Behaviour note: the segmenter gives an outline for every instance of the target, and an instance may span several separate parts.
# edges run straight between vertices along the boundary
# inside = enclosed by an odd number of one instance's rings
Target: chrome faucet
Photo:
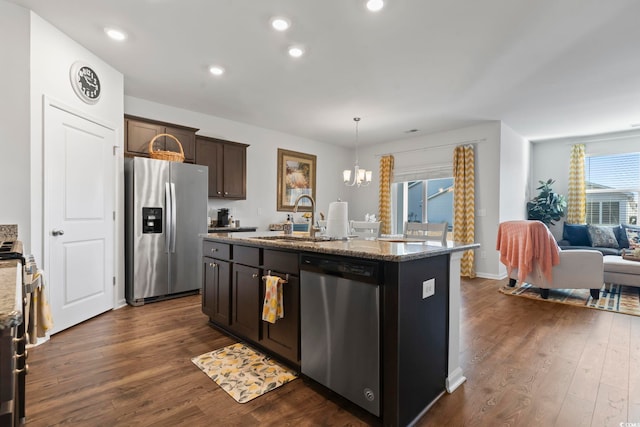
[[[315,225],[315,201],[312,196],[307,194],[303,194],[299,196],[295,200],[293,212],[297,213],[299,203],[301,199],[306,198],[311,202],[311,222],[309,226],[309,237],[315,237],[316,230]]]

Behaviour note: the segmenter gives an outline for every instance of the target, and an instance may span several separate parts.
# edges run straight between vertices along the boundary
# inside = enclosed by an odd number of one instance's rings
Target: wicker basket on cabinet
[[[178,139],[174,136],[170,134],[162,133],[164,134],[159,134],[150,140],[148,149],[150,157],[153,159],[173,161],[176,162],[183,162],[185,158],[183,149],[182,145]],[[153,145],[156,140],[161,137],[167,137],[173,139],[179,148],[179,152],[172,151],[158,150],[154,150]]]

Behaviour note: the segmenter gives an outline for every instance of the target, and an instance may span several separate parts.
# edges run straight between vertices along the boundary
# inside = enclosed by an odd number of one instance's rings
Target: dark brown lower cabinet
[[[295,365],[300,364],[300,291],[298,253],[241,245],[232,245],[205,239],[203,243],[203,274],[202,311],[209,317],[211,322],[238,337],[263,348],[269,352]],[[283,287],[284,318],[278,320],[273,324],[262,320],[262,311],[264,300],[264,282],[262,277],[267,274],[276,275],[286,280]]]
[[[230,325],[230,310],[231,306],[230,291],[231,265],[229,262],[207,257],[203,257],[204,263],[203,269],[204,275],[204,281],[202,289],[202,310],[204,314],[208,315],[211,320],[221,325]]]
[[[260,344],[266,348],[296,364],[300,364],[300,293],[299,270],[299,253],[270,249],[263,249],[263,261],[265,274],[276,275],[288,281],[283,286],[284,318],[278,320],[273,324],[262,320],[262,334]]]
[[[289,275],[287,282],[283,284],[283,294],[284,318],[278,320],[273,324],[262,320],[262,336],[260,342],[262,346],[270,350],[296,364],[299,364],[299,336],[300,310],[299,306],[300,296],[300,289],[299,278],[296,276]],[[285,275],[273,272],[270,273],[273,275],[278,275],[284,279]]]
[[[259,338],[259,326],[261,310],[260,291],[262,279],[259,268],[234,263],[232,267],[232,293],[231,298],[232,304],[230,329],[240,335],[253,341],[258,342]]]

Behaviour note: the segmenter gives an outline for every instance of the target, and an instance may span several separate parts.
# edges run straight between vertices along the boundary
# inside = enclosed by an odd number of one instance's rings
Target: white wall
[[[125,110],[126,114],[183,125],[200,129],[196,134],[249,144],[247,151],[247,200],[229,201],[209,198],[209,216],[216,217],[217,208],[229,208],[234,218],[240,220],[242,226],[257,226],[259,230],[267,230],[270,223],[285,221],[287,212],[277,212],[277,181],[277,148],[317,155],[316,195],[317,213],[322,212],[326,214],[329,202],[341,198],[345,199],[350,189],[342,184],[342,170],[349,167],[351,150],[341,147],[224,119],[152,102],[137,98],[125,96]],[[300,218],[302,214],[295,214],[295,218]]]
[[[516,133],[502,122],[501,129],[500,158],[499,168],[500,172],[500,179],[499,190],[500,194],[499,211],[499,223],[505,221],[527,219],[526,204],[531,197],[529,192],[531,143]],[[498,276],[506,277],[506,268],[498,259]]]
[[[32,12],[31,14],[30,52],[31,86],[30,100],[31,152],[30,163],[23,164],[26,170],[30,169],[31,185],[31,234],[30,249],[40,264],[47,268],[44,252],[44,243],[47,236],[43,228],[44,214],[43,197],[43,171],[44,166],[42,125],[44,121],[44,101],[45,97],[67,107],[72,111],[94,120],[115,130],[117,143],[120,148],[116,164],[117,192],[115,199],[117,212],[122,212],[123,166],[122,148],[123,144],[123,75],[86,49]],[[78,60],[89,63],[99,76],[103,87],[100,101],[94,105],[89,105],[81,101],[75,94],[70,83],[69,73],[71,65]],[[116,279],[117,283],[116,304],[122,304],[124,300],[123,247],[122,243],[123,229],[122,215],[118,215],[115,244],[116,252]]]
[[[531,196],[535,196],[538,192],[535,188],[539,185],[538,181],[545,181],[550,178],[556,181],[552,187],[555,192],[568,196],[569,164],[571,145],[579,143],[585,144],[586,156],[590,156],[636,152],[640,152],[640,130],[612,133],[596,135],[554,139],[534,142],[532,146],[532,176],[530,192]],[[564,221],[561,221],[550,228],[557,240],[562,239],[562,225]]]
[[[521,138],[497,121],[459,129],[371,146],[360,147],[360,164],[374,171],[373,183],[369,187],[359,188],[345,187],[342,182],[342,169],[353,167],[353,150],[244,124],[130,97],[123,97],[123,76],[118,72],[36,15],[31,13],[30,60],[24,54],[28,38],[29,26],[25,10],[0,0],[2,19],[7,21],[1,31],[19,44],[8,48],[8,55],[24,65],[25,69],[31,69],[30,96],[21,109],[5,110],[16,115],[10,129],[9,140],[28,137],[30,122],[31,145],[17,153],[19,160],[11,165],[25,181],[31,181],[31,196],[11,200],[16,206],[7,218],[19,218],[27,227],[21,234],[30,232],[31,236],[26,243],[37,257],[41,258],[44,235],[42,230],[43,210],[42,106],[44,95],[83,113],[111,124],[118,131],[118,142],[123,145],[123,113],[199,128],[198,134],[251,144],[248,150],[247,201],[221,201],[210,198],[209,211],[222,207],[230,208],[232,215],[244,225],[254,225],[263,230],[272,222],[282,221],[287,213],[276,211],[276,192],[277,148],[283,148],[317,155],[317,212],[327,212],[329,203],[339,198],[350,203],[350,218],[361,218],[366,213],[377,213],[379,154],[396,153],[396,167],[410,167],[414,160],[419,165],[450,162],[454,145],[472,142],[476,143],[476,213],[476,241],[483,245],[476,255],[476,271],[480,277],[498,277],[499,271],[495,241],[499,220],[514,215],[509,206],[515,206],[527,197],[517,193],[511,194],[516,189],[504,174],[500,176],[501,156],[526,158],[526,149]],[[84,104],[74,94],[69,83],[69,68],[75,60],[82,60],[91,64],[102,77],[105,89],[102,100],[95,107]],[[28,93],[23,77],[23,86],[10,82],[10,78],[3,79],[5,93]],[[122,266],[118,264],[118,296],[123,297]],[[518,148],[501,149],[501,139],[518,144]],[[119,160],[118,189],[122,189],[121,156]],[[29,120],[23,115],[30,102],[31,110]],[[122,198],[118,195],[118,212],[122,213]],[[22,218],[30,209],[31,219]],[[122,235],[122,224],[120,220],[118,235]],[[507,184],[508,192],[500,189]]]
[[[500,194],[500,176],[499,172],[500,162],[501,124],[498,120],[483,124],[434,134],[422,135],[411,138],[370,146],[361,147],[359,158],[361,166],[374,170],[372,186],[352,190],[350,197],[350,218],[362,218],[366,212],[378,212],[379,162],[379,155],[394,154],[396,169],[407,169],[432,166],[452,162],[455,145],[474,143],[476,148],[476,178],[475,189],[476,201],[475,240],[482,245],[476,252],[476,272],[479,277],[497,278],[499,273],[499,262],[495,246],[499,216]]]
[[[24,242],[26,252],[30,250],[31,231],[30,214],[30,199],[29,195],[30,183],[29,160],[30,151],[29,108],[29,20],[29,12],[22,7],[0,0],[0,37],[3,41],[0,45],[0,58],[4,59],[0,75],[0,92],[4,101],[0,105],[0,167],[4,178],[9,183],[0,187],[0,224],[18,224],[19,238]]]

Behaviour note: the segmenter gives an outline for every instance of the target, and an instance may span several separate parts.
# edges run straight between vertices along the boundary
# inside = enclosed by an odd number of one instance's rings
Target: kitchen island
[[[371,266],[370,282],[375,284],[380,293],[375,296],[377,310],[375,314],[379,331],[379,354],[374,355],[379,368],[379,390],[366,388],[364,392],[367,400],[378,402],[379,409],[371,409],[333,387],[329,387],[380,418],[384,425],[408,425],[418,419],[445,391],[452,392],[465,381],[459,362],[460,258],[465,250],[478,248],[479,244],[463,244],[448,242],[446,246],[433,246],[421,241],[347,240],[325,240],[304,235],[285,236],[280,233],[232,233],[203,235],[203,312],[209,316],[212,324],[272,354],[305,373],[305,350],[300,347],[308,331],[300,324],[305,314],[300,295],[312,284],[305,276],[306,265],[300,265],[312,258],[324,260],[328,263],[346,263]],[[261,321],[260,316],[264,294],[262,280],[263,275],[278,275],[285,281],[283,293],[285,317],[274,324]],[[343,341],[346,347],[353,340],[360,339],[355,333]],[[349,299],[355,310],[360,303]]]

